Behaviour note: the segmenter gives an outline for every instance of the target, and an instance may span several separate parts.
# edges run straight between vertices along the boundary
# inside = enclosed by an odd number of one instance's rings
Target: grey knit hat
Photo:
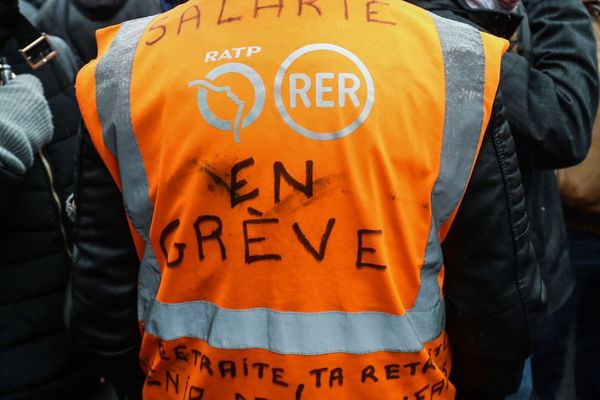
[[[0,166],[12,173],[22,175],[34,163],[34,155],[46,144],[51,140],[53,132],[52,117],[46,100],[43,93],[42,85],[38,78],[31,75],[19,75],[13,80],[9,81],[7,85],[0,86]]]

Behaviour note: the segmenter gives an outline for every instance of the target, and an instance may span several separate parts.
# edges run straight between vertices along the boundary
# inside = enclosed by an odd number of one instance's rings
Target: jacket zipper
[[[63,243],[66,251],[69,257],[72,258],[72,253],[69,248],[66,231],[63,221],[63,210],[62,203],[55,187],[54,176],[49,162],[45,153],[42,148],[39,153],[40,158],[44,167],[45,172],[49,182],[52,196],[54,202],[58,212],[58,220],[59,226],[63,239]]]

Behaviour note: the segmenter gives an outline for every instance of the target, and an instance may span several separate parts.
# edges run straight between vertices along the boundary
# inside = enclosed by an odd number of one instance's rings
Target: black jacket
[[[595,42],[589,16],[580,0],[523,0],[527,16],[524,22],[531,33],[528,58],[512,53],[505,54],[502,65],[500,89],[506,105],[506,114],[517,148],[533,242],[548,293],[548,312],[553,312],[567,300],[574,286],[568,255],[565,226],[554,169],[577,164],[585,158],[590,145],[592,127],[598,102],[598,79]],[[508,37],[514,32],[521,20],[517,15],[494,11],[472,10],[461,0],[443,0],[417,1],[409,0],[444,17],[470,23],[497,35]]]
[[[82,61],[86,62],[96,58],[97,52],[95,36],[95,31],[124,21],[156,14],[161,11],[158,0],[113,0],[109,1],[99,0],[47,0],[39,11],[35,24],[41,31],[58,36],[64,39]]]
[[[524,200],[513,142],[502,112],[502,106],[497,103],[461,208],[444,244],[447,309],[447,330],[452,344],[454,365],[451,380],[457,387],[460,399],[500,399],[519,387],[523,363],[539,337],[544,311],[544,291],[529,234]],[[73,277],[73,310],[71,315],[73,336],[105,366],[105,371],[122,392],[128,392],[135,398],[140,396],[142,379],[137,359],[140,343],[136,309],[138,259],[129,232],[121,194],[93,146],[88,134],[84,134],[80,151],[77,185],[76,258]]]
[[[0,174],[0,398],[7,400],[45,400],[66,399],[79,400],[94,389],[98,383],[88,368],[82,352],[73,346],[66,332],[63,312],[70,269],[70,223],[66,215],[64,205],[68,195],[73,192],[73,168],[80,120],[72,83],[77,66],[69,50],[63,42],[55,39],[53,42],[61,52],[58,57],[37,71],[31,71],[17,52],[15,43],[9,43],[8,60],[16,73],[34,73],[41,81],[52,113],[55,128],[52,141],[36,156],[34,164],[23,177]]]

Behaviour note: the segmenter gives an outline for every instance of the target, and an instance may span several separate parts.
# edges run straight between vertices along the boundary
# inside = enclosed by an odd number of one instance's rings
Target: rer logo
[[[285,59],[277,71],[274,82],[274,97],[275,105],[284,122],[292,129],[301,135],[314,140],[335,140],[348,135],[360,127],[367,118],[372,108],[375,94],[373,80],[366,66],[356,55],[344,48],[332,44],[318,43],[305,46],[295,51]],[[197,100],[199,111],[208,124],[218,129],[233,132],[235,142],[240,143],[240,128],[246,128],[258,118],[263,109],[265,101],[265,88],[262,78],[253,68],[241,63],[229,63],[218,66],[207,74],[205,80],[197,80],[189,82],[188,87],[199,86]],[[247,115],[243,116],[246,104],[238,93],[242,90],[238,79],[238,85],[219,86],[213,82],[226,73],[235,73],[250,83],[251,89],[246,89],[246,98],[251,98],[249,91],[253,92],[253,105]],[[214,114],[209,104],[209,92],[223,93],[235,104],[236,114],[228,120]],[[315,70],[325,65],[329,66],[327,71]],[[230,88],[236,87],[235,91]]]
[[[292,53],[282,64],[277,73],[274,84],[276,107],[286,124],[299,134],[314,140],[334,140],[348,135],[361,126],[370,113],[374,100],[374,84],[368,69],[358,57],[346,49],[332,44],[318,43],[305,46]],[[316,71],[313,66],[329,65],[331,69],[327,71]]]

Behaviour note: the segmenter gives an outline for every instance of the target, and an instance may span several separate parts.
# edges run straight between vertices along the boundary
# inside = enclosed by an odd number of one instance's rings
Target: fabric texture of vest
[[[461,24],[445,20],[405,3],[353,2],[289,4],[285,1],[246,3],[191,1],[163,15],[129,22],[99,32],[99,58],[84,67],[77,79],[77,94],[87,128],[98,151],[121,190],[140,258],[139,318],[143,333],[141,363],[148,376],[144,390],[144,398],[227,399],[334,399],[454,398],[455,389],[447,379],[451,366],[451,353],[444,330],[443,271],[440,243],[447,232],[467,184],[492,109],[505,42]]]

